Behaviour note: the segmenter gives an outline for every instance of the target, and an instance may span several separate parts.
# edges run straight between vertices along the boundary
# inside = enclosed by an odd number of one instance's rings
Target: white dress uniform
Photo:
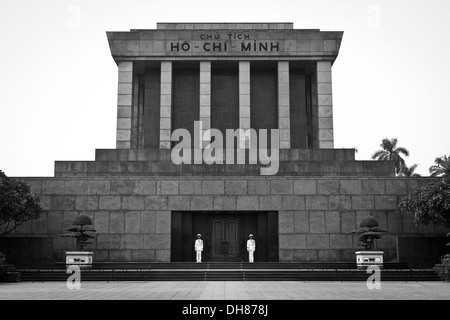
[[[256,243],[254,239],[249,239],[247,242],[247,250],[249,254],[249,262],[253,263],[254,261],[254,252],[256,248]]]
[[[201,262],[202,257],[203,245],[203,240],[201,239],[196,239],[195,243],[196,259],[196,263]]]

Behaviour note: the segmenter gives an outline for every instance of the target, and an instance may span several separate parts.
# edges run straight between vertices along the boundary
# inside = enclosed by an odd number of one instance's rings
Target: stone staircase
[[[357,270],[354,263],[226,263],[95,263],[92,268],[82,270],[81,281],[366,281],[369,276],[365,271]],[[381,281],[442,281],[432,269],[412,269],[404,263],[386,263],[381,273]],[[17,268],[21,273],[22,281],[65,281],[69,276],[63,263],[57,263],[45,266]]]

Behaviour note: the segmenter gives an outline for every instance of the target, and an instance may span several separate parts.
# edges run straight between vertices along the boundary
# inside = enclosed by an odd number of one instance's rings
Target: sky
[[[117,98],[117,67],[111,56],[105,31],[127,31],[131,29],[155,29],[157,22],[294,22],[294,29],[320,29],[324,31],[345,31],[340,52],[332,68],[335,148],[357,148],[357,160],[369,160],[384,138],[398,138],[400,146],[406,147],[412,154],[405,160],[408,165],[419,164],[417,172],[426,175],[435,158],[450,153],[450,40],[449,0],[370,1],[362,0],[314,0],[188,1],[168,0],[164,1],[134,0],[43,0],[39,1],[1,0],[0,8],[0,167],[7,175],[16,177],[53,176],[55,160],[95,160],[95,149],[115,149]]]

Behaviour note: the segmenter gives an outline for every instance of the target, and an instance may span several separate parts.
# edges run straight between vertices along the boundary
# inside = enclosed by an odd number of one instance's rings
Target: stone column
[[[133,62],[126,62],[119,62],[118,65],[119,72],[118,77],[118,105],[117,120],[116,143],[116,149],[131,149],[131,132],[132,112],[133,68]]]
[[[203,146],[209,144],[211,140],[210,138],[203,135],[205,131],[211,129],[211,62],[207,61],[201,61],[200,64],[200,120],[202,124],[202,137],[204,137]]]
[[[172,121],[171,117],[172,113],[172,62],[168,61],[162,61],[161,64],[161,86],[160,113],[160,149],[171,149],[171,125]]]
[[[250,129],[250,68],[250,61],[240,61],[239,64],[239,128],[245,130]]]
[[[137,74],[133,74],[133,84],[134,82],[133,91],[133,100],[132,109],[131,130],[131,149],[138,149],[138,145],[139,125],[139,77]]]
[[[280,143],[280,149],[290,149],[290,107],[289,84],[289,62],[285,61],[279,61],[278,64],[278,123]]]
[[[320,149],[329,148],[334,148],[333,119],[332,94],[331,69],[331,61],[317,61],[317,81],[318,113],[318,133],[319,147]]]

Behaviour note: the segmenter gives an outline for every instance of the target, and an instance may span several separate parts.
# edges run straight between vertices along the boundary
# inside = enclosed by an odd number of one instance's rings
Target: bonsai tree
[[[92,243],[91,239],[95,238],[95,236],[91,234],[96,232],[96,230],[90,228],[88,229],[84,227],[88,226],[92,226],[92,221],[90,217],[85,215],[77,216],[73,222],[74,227],[66,230],[71,233],[62,235],[64,237],[72,237],[76,238],[77,242],[77,249],[81,251],[89,244],[93,244]]]
[[[352,231],[353,233],[362,234],[359,238],[360,244],[362,246],[367,250],[374,250],[374,241],[377,239],[381,239],[383,233],[387,233],[387,231],[379,228],[379,223],[375,218],[371,216],[366,216],[368,217],[363,218],[359,225],[359,229]]]

